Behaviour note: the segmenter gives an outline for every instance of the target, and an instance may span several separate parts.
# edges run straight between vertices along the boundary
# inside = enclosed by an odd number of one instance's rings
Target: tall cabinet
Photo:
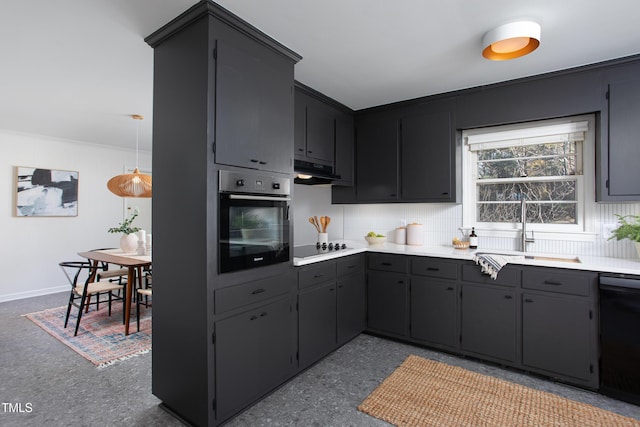
[[[286,273],[292,268],[286,263],[277,268],[263,267],[260,272],[218,273],[218,169],[248,168],[288,176],[293,172],[294,65],[301,57],[211,1],[201,1],[145,39],[154,49],[154,112],[153,134],[154,194],[154,338],[152,390],[166,408],[192,425],[205,426],[218,425],[295,374],[295,280]]]

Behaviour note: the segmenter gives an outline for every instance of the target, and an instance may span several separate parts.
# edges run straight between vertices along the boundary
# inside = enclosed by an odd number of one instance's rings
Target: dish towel
[[[496,280],[499,271],[508,263],[513,261],[520,260],[524,259],[524,256],[511,256],[496,254],[475,254],[473,261],[478,265],[480,265],[482,273],[490,275],[492,279]]]

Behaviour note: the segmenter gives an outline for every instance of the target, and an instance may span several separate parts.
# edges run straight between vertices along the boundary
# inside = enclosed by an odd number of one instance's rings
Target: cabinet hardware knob
[[[553,281],[549,280],[545,280],[543,283],[548,285],[561,286],[562,286],[562,283],[560,282]]]
[[[454,287],[447,287],[447,290],[451,291],[454,290]]]
[[[507,299],[512,299],[512,296],[510,295],[505,295],[504,298]]]
[[[251,292],[252,295],[255,295],[260,293],[265,292],[265,289],[260,288],[262,289],[257,289]]]
[[[382,262],[381,265],[386,266],[390,266],[393,264],[389,262]]]
[[[528,298],[523,301],[526,303],[531,303],[535,302],[531,299]]]
[[[251,322],[252,321],[257,319],[258,317],[259,316],[254,315],[250,317]]]
[[[439,271],[439,268],[432,267],[428,267],[427,270],[428,271]]]
[[[249,160],[253,163],[258,163],[258,160],[256,159],[251,159]]]
[[[260,314],[260,317],[264,317],[268,315],[268,313],[266,312],[264,312]]]
[[[268,164],[267,163],[266,161],[259,161],[259,164],[264,165]]]

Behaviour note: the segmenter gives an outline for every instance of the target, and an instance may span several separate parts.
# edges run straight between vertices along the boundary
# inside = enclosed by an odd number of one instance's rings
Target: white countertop
[[[422,246],[402,245],[391,243],[386,243],[378,245],[369,245],[365,242],[351,241],[346,241],[348,249],[302,258],[293,258],[293,266],[301,266],[363,252],[370,252],[435,257],[466,260],[472,260],[476,252],[481,253],[498,253],[508,255],[524,255],[520,252],[512,251],[486,250],[482,249],[476,250],[458,250],[451,246],[439,245],[430,246],[426,245]],[[604,257],[582,256],[577,256],[580,262],[569,262],[558,260],[521,259],[513,262],[514,264],[540,266],[591,271],[640,275],[640,259],[625,259]],[[526,256],[539,256],[559,259],[572,257],[556,254],[541,254],[527,251]]]

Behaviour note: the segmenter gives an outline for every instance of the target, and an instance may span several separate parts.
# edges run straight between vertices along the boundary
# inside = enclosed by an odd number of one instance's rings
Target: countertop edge
[[[305,258],[293,258],[293,266],[298,267],[360,253],[370,252],[375,253],[384,253],[417,256],[423,256],[452,259],[467,260],[473,260],[475,253],[495,253],[517,255],[522,255],[515,251],[483,250],[461,250],[448,246],[426,245],[422,246],[400,245],[392,243],[388,243],[373,245],[368,245],[358,242],[347,242],[349,249]],[[600,272],[625,274],[640,275],[640,260],[603,257],[583,256],[578,255],[579,263],[560,261],[525,259],[514,261],[513,264]],[[527,253],[528,256],[555,257],[561,258],[565,255],[535,253]]]

